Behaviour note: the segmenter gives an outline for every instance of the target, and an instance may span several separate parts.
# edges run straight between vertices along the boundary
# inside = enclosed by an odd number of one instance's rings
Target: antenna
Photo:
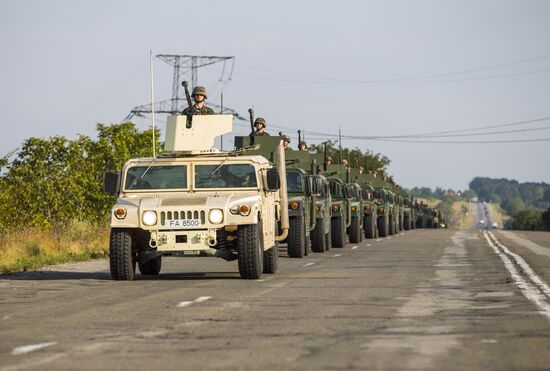
[[[156,158],[156,154],[155,133],[155,118],[154,97],[154,78],[153,57],[152,50],[150,50],[150,69],[151,91],[151,102],[152,124],[152,142],[153,158]]]

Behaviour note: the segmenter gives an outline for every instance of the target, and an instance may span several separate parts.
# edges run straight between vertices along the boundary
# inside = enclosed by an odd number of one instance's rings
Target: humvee
[[[143,275],[156,275],[161,271],[162,256],[215,256],[229,261],[237,259],[240,276],[245,279],[257,279],[264,273],[273,273],[277,270],[278,252],[277,242],[285,239],[288,232],[288,221],[284,151],[280,142],[277,158],[277,169],[273,168],[267,159],[258,155],[247,155],[246,150],[222,151],[212,148],[215,137],[230,132],[232,128],[232,115],[199,115],[195,116],[168,116],[164,154],[155,158],[130,159],[119,173],[106,173],[104,187],[106,192],[115,195],[117,199],[111,213],[110,252],[110,268],[112,278],[116,280],[134,280],[136,264]],[[282,230],[279,235],[278,223]]]

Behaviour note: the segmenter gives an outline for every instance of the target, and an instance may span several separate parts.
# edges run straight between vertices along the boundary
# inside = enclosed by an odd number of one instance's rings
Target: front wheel
[[[237,242],[238,262],[239,272],[242,279],[257,279],[261,277],[263,269],[263,259],[264,253],[261,238],[261,233],[260,220],[259,223],[255,225],[239,225],[237,232]]]
[[[292,258],[301,258],[305,255],[306,243],[306,234],[305,229],[304,216],[300,214],[300,216],[289,218],[289,233],[287,239],[288,255]]]
[[[346,243],[346,237],[344,219],[343,217],[336,217],[331,219],[331,243],[332,247],[337,248],[341,248],[345,247]]]
[[[378,231],[379,237],[387,237],[389,233],[388,219],[385,215],[378,217]]]
[[[405,231],[409,231],[411,228],[411,224],[410,217],[407,215],[405,215],[404,218],[404,229]]]
[[[369,214],[365,216],[364,228],[365,232],[365,237],[368,239],[372,239],[376,237],[375,227],[374,223],[373,216],[372,214]]]
[[[135,270],[136,266],[134,254],[132,250],[132,236],[129,231],[122,229],[111,229],[110,238],[110,270],[112,279],[117,280],[133,280],[135,277]]]
[[[316,221],[315,228],[311,232],[311,245],[312,251],[322,253],[326,251],[325,227],[324,223],[324,219],[318,218]]]
[[[360,222],[359,217],[355,216],[354,215],[351,219],[351,224],[349,230],[349,235],[350,243],[359,243],[361,240],[361,233]]]

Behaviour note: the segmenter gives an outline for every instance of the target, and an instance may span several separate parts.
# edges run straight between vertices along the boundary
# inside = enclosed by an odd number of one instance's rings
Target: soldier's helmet
[[[332,163],[333,160],[331,156],[327,156],[327,161],[331,161]]]
[[[201,86],[196,86],[193,90],[192,95],[203,95],[206,100],[208,98],[207,93],[207,91],[205,87]]]
[[[260,117],[256,118],[254,122],[254,126],[257,127],[260,123],[264,128],[266,127],[265,120],[264,118],[263,118]]]
[[[348,161],[345,159],[342,160],[342,165],[348,166]]]
[[[289,143],[291,142],[290,137],[287,135],[283,135],[283,141],[287,141]]]
[[[305,141],[302,141],[299,143],[299,147],[304,146],[305,149],[309,148],[308,147],[306,142]]]

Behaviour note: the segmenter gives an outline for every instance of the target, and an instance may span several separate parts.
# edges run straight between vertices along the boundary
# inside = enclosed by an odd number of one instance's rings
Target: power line
[[[457,79],[435,80],[429,80],[434,78],[457,75],[494,69],[550,58],[550,54],[546,54],[540,56],[528,58],[492,65],[456,71],[407,77],[399,78],[373,79],[342,79],[322,77],[317,77],[293,73],[274,70],[265,67],[243,64],[242,65],[255,68],[262,69],[268,72],[284,75],[297,77],[302,79],[287,79],[250,75],[235,72],[235,75],[253,79],[258,79],[270,81],[294,83],[336,84],[367,83],[393,83],[400,82],[423,83],[451,82],[458,81],[466,81],[492,79],[539,73],[549,72],[550,69],[512,73],[488,76]],[[419,80],[428,80],[430,81],[417,81]]]

